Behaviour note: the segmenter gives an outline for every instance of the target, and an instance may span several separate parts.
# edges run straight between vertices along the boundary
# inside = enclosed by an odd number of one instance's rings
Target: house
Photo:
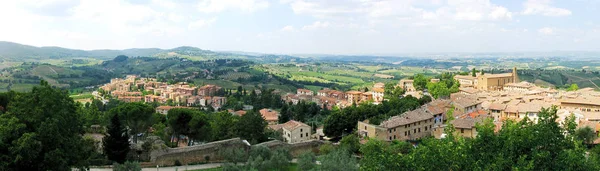
[[[296,143],[310,140],[312,135],[311,134],[312,128],[308,125],[298,121],[291,120],[281,125],[283,140],[288,143]]]
[[[458,116],[458,114],[463,114],[470,113],[477,110],[481,109],[481,106],[482,102],[477,100],[477,97],[460,94],[456,95],[452,97],[452,102],[455,107],[455,115]]]
[[[376,88],[381,88],[381,89],[385,88],[385,84],[381,82],[377,82],[379,83],[375,83],[373,87]]]
[[[310,90],[306,89],[297,89],[297,93],[295,94],[299,95],[303,95],[312,96],[313,94],[314,93]]]
[[[504,113],[504,112],[507,107],[507,105],[506,104],[496,103],[491,103],[488,109],[491,115],[494,119],[494,120],[498,120],[502,119],[500,118]]]
[[[347,101],[354,104],[357,104],[361,99],[362,92],[358,91],[349,91],[347,92],[346,93],[347,97]]]
[[[414,80],[403,79],[401,80],[400,81],[398,85],[399,86],[404,90],[407,92],[409,92],[416,91],[416,90],[413,84]]]
[[[156,113],[161,113],[159,114],[167,115],[169,110],[177,108],[181,108],[194,109],[190,107],[176,106],[160,106],[156,108]]]
[[[361,122],[360,120],[357,124],[359,136],[366,137],[374,138],[386,141],[399,140],[415,140],[420,139],[427,136],[430,136],[434,123],[433,115],[429,112],[425,106],[412,111],[407,112],[401,115],[395,116],[392,117],[378,125],[369,124],[368,121]]]
[[[375,102],[382,102],[384,97],[384,88],[380,88],[376,87],[371,90],[372,97]]]
[[[277,111],[270,109],[265,109],[267,108],[259,110],[260,113],[267,122],[270,125],[274,125],[278,123],[278,119],[279,113]]]

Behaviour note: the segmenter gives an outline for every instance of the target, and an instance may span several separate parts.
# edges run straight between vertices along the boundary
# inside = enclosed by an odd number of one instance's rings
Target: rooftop
[[[274,110],[270,109],[265,109],[267,108],[263,109],[262,109],[259,111],[260,113],[266,121],[277,121],[278,119],[278,112]]]
[[[380,125],[381,127],[388,128],[392,128],[413,123],[416,122],[428,119],[430,119],[434,116],[428,112],[423,108],[422,108],[417,109],[412,111],[406,112],[404,114],[392,117],[387,120],[383,121]]]

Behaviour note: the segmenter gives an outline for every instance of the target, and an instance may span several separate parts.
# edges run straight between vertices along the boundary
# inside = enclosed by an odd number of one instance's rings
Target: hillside
[[[38,47],[10,42],[0,41],[0,62],[4,63],[9,62],[35,62],[55,64],[60,63],[69,63],[62,60],[58,62],[55,60],[82,59],[109,60],[119,55],[124,55],[134,57],[149,57],[170,58],[174,57],[194,60],[229,59],[247,59],[254,60],[265,63],[286,62],[291,62],[300,61],[302,58],[284,55],[247,55],[224,52],[218,52],[187,46],[183,46],[171,49],[145,48],[137,48],[121,50],[84,50],[70,49],[59,47]]]

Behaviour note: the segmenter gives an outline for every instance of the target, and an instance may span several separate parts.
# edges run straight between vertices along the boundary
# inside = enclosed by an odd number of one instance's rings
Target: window
[[[308,137],[308,133],[307,132],[305,136]]]
[[[416,133],[416,131],[418,130],[414,129],[414,133]]]
[[[366,130],[367,128],[365,125],[364,129]]]
[[[407,136],[407,131],[405,131],[405,136]]]
[[[421,132],[421,128],[418,128],[418,132]]]
[[[427,125],[425,128],[425,131],[427,131],[428,127],[427,129]]]
[[[301,139],[303,136],[303,134],[300,134]]]
[[[300,128],[300,132],[303,132],[302,128],[301,130]]]
[[[390,135],[389,140],[392,140],[392,137]]]
[[[461,133],[464,133],[464,128],[461,128]]]
[[[430,130],[432,126],[433,125],[429,125]]]
[[[395,136],[394,134],[393,139],[396,139],[396,135]]]

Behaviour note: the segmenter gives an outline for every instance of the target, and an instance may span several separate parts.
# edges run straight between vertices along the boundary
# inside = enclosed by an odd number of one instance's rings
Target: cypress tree
[[[108,135],[103,138],[103,142],[104,152],[106,156],[107,156],[109,160],[114,161],[121,164],[125,162],[127,154],[130,150],[129,137],[126,130],[123,126],[117,114],[116,114],[111,118],[111,122],[107,131]]]

